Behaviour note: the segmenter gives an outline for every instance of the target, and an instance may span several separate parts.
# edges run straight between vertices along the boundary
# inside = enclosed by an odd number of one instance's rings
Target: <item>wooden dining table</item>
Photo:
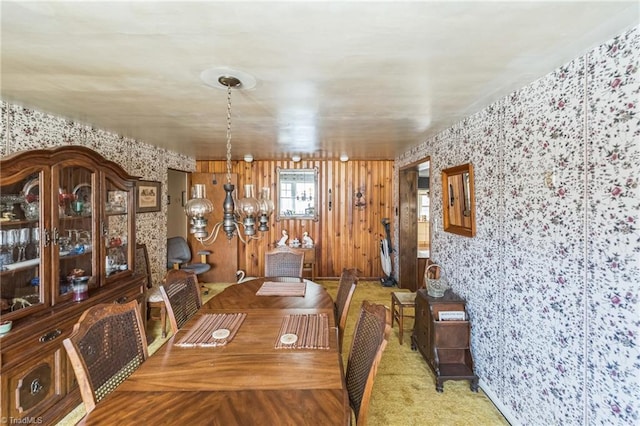
[[[260,296],[255,294],[266,280],[257,279],[229,287],[206,303],[186,324],[128,378],[81,420],[80,425],[135,424],[244,425],[345,425],[350,423],[351,414],[344,377],[342,360],[338,347],[333,301],[324,288],[318,284],[305,279],[305,296]],[[276,348],[284,319],[294,315],[323,315],[327,316],[329,323],[329,349]],[[240,314],[247,314],[234,336],[225,345],[212,347],[184,347],[179,344],[199,323],[203,316],[214,314]]]

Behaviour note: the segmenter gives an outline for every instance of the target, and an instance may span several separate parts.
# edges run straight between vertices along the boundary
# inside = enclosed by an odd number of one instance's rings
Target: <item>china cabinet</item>
[[[144,278],[134,274],[135,221],[134,190],[136,180],[115,163],[84,147],[68,146],[54,149],[24,151],[0,160],[0,303],[2,321],[13,321],[11,330],[0,337],[0,366],[2,373],[0,399],[1,417],[15,422],[28,417],[44,424],[53,424],[81,402],[73,371],[70,367],[62,342],[85,309],[96,303],[120,303],[136,299],[144,310]]]
[[[419,289],[416,294],[414,330],[412,336],[412,348],[419,350],[436,377],[436,390],[441,393],[444,389],[443,382],[447,380],[470,380],[470,387],[472,391],[477,391],[479,378],[474,373],[474,364],[470,346],[470,337],[471,327],[465,305],[465,301],[449,289],[445,292],[443,297],[433,297],[428,294],[426,289]]]

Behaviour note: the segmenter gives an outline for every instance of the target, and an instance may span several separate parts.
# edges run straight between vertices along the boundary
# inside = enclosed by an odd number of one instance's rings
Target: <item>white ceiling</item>
[[[229,68],[255,82],[254,88],[233,92],[233,158],[238,159],[251,152],[255,159],[285,159],[296,153],[304,158],[334,159],[344,152],[352,159],[391,159],[440,131],[544,75],[639,22],[639,2],[451,2],[380,2],[338,1],[330,2],[134,1],[34,2],[1,0],[1,99],[68,118],[202,159],[223,159],[226,152],[226,90],[205,85],[199,75],[208,68]]]

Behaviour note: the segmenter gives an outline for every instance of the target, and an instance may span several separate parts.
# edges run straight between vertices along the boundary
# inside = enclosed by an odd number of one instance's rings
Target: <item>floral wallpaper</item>
[[[472,348],[481,386],[513,424],[542,425],[640,425],[640,231],[638,227],[640,210],[640,117],[637,110],[640,97],[640,31],[635,27],[459,123],[396,159],[397,168],[431,157],[432,259],[444,266],[453,289],[467,300],[472,326]],[[469,162],[474,164],[477,232],[473,239],[442,232],[441,169]]]
[[[167,169],[171,168],[176,170],[195,171],[195,159],[155,147],[151,145],[66,119],[4,102],[0,102],[1,113],[0,128],[0,157],[26,150],[56,147],[66,145],[82,145],[95,150],[106,158],[119,164],[129,173],[144,180],[159,181],[162,185],[162,200],[166,200],[167,180]],[[136,231],[137,241],[147,245],[154,283],[159,283],[166,272],[166,203],[162,201],[161,212],[139,213],[136,218]]]

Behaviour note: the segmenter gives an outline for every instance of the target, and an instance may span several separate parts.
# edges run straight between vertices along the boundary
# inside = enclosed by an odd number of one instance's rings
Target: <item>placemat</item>
[[[297,296],[304,297],[306,290],[306,282],[279,282],[265,281],[255,294],[258,296]]]
[[[246,317],[247,313],[234,313],[230,314],[204,314],[196,323],[193,328],[186,333],[175,345],[185,347],[212,347],[225,345],[232,340]],[[214,332],[227,329],[229,332],[228,336],[220,338],[213,337]],[[225,332],[220,333],[225,335]]]
[[[320,314],[298,314],[288,315],[283,318],[282,324],[275,343],[275,349],[329,349],[329,322],[327,314],[322,313]]]

